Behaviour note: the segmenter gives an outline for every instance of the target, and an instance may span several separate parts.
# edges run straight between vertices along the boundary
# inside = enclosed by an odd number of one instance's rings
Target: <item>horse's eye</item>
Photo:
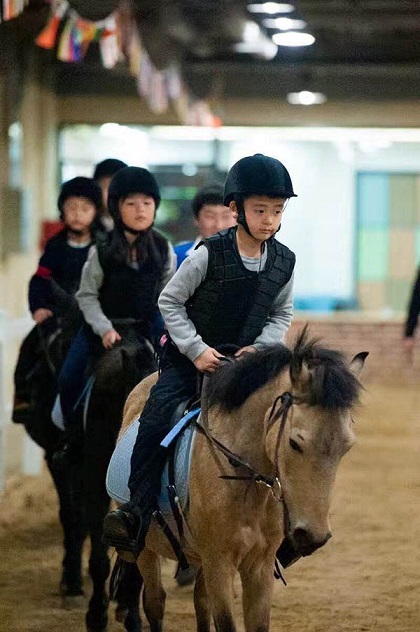
[[[290,447],[295,451],[301,453],[303,453],[303,451],[301,447],[295,440],[291,439],[290,438],[289,443]]]

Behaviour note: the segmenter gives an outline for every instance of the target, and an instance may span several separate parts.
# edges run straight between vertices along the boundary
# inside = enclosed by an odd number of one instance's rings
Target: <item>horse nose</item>
[[[308,530],[302,527],[296,527],[293,532],[293,538],[296,548],[304,554],[309,554],[321,547],[329,540],[332,536],[331,532],[327,532],[325,536],[321,539],[315,538],[313,534]]]

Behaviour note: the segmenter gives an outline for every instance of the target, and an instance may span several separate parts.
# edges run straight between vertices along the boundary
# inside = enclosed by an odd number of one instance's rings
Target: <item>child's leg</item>
[[[60,372],[58,380],[61,405],[65,427],[59,446],[53,457],[54,465],[59,468],[63,468],[70,463],[78,461],[82,456],[83,433],[82,416],[80,410],[75,410],[76,404],[83,391],[86,379],[85,375],[89,360],[90,346],[88,337],[82,327],[73,340]]]
[[[104,541],[120,550],[131,550],[137,553],[144,547],[144,541],[156,503],[156,497],[160,491],[161,478],[167,454],[165,450],[158,445],[171,428],[172,418],[179,404],[195,394],[197,383],[197,373],[193,364],[184,362],[179,366],[173,364],[164,370],[152,390],[141,416],[138,434],[131,460],[131,473],[129,481],[131,496],[130,502],[122,506],[119,510],[109,513],[104,522]]]
[[[88,337],[82,327],[73,340],[60,372],[59,377],[59,383],[60,401],[66,426],[70,427],[76,420],[74,408],[82,392],[85,385],[86,376],[85,376],[89,360],[90,347]]]

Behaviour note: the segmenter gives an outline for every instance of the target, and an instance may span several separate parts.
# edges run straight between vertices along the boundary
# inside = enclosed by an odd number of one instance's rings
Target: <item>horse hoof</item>
[[[117,606],[116,610],[115,611],[115,620],[119,623],[124,623],[126,619],[129,612],[129,608],[125,606]]]
[[[195,581],[197,574],[198,570],[193,566],[189,566],[187,569],[183,570],[179,567],[175,576],[176,581],[179,586],[184,586],[191,585]]]

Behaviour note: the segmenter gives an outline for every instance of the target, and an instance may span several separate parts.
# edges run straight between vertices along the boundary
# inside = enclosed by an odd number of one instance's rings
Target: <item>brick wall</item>
[[[402,322],[394,322],[374,320],[370,321],[360,316],[360,320],[332,317],[328,319],[315,319],[310,317],[305,320],[300,316],[296,316],[288,334],[287,341],[289,345],[301,328],[308,322],[311,334],[316,337],[321,337],[328,347],[340,349],[350,358],[360,351],[369,351],[369,356],[366,361],[363,377],[363,382],[395,383],[401,385],[420,384],[420,340],[416,345],[413,356],[413,364],[409,363],[408,359],[402,348],[402,339],[403,327]]]

